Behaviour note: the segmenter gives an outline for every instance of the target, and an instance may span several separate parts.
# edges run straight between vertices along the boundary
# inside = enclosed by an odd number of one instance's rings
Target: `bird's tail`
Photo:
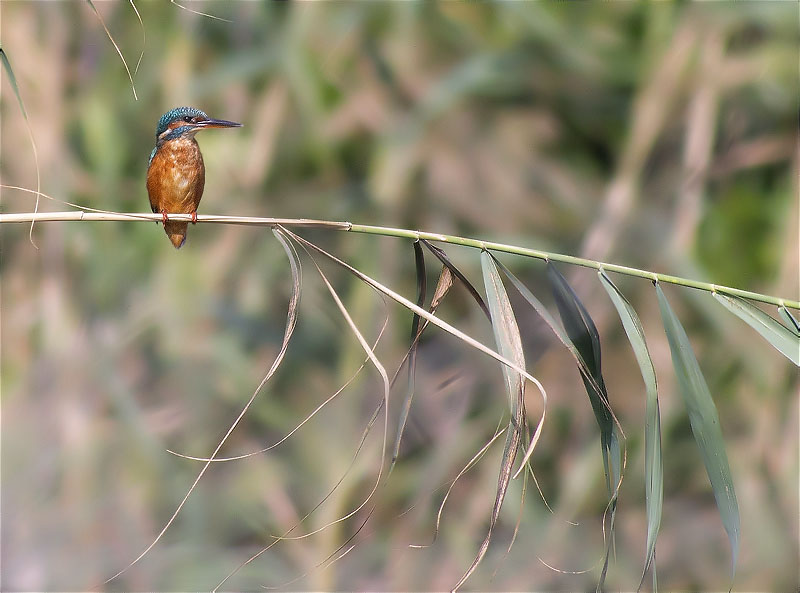
[[[164,225],[165,231],[175,248],[178,249],[183,245],[186,239],[188,227],[188,223],[182,222],[168,222]]]

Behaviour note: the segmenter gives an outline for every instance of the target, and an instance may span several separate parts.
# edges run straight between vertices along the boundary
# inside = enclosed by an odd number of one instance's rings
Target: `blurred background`
[[[798,18],[794,3],[278,3],[226,2],[136,2],[104,2],[93,4],[133,72],[137,101],[122,61],[89,3],[2,2],[1,42],[16,76],[36,143],[42,192],[61,200],[110,211],[149,211],[144,179],[158,116],[174,106],[193,105],[216,117],[243,122],[243,129],[199,134],[208,176],[200,213],[329,219],[459,234],[619,263],[792,298],[798,297]],[[368,420],[383,396],[378,374],[368,366],[346,390],[280,447],[259,456],[211,467],[166,535],[138,564],[105,586],[100,583],[135,559],[161,531],[201,468],[166,451],[208,457],[274,360],[284,331],[290,280],[285,254],[268,229],[201,224],[190,228],[187,244],[177,252],[155,223],[38,223],[29,242],[27,224],[0,227],[2,283],[2,590],[207,590],[313,510],[294,535],[311,533],[358,507],[371,491],[379,468],[383,421],[379,420],[347,474]],[[491,360],[432,328],[420,346],[415,399],[398,466],[368,504],[353,516],[304,539],[281,541],[224,583],[230,590],[439,590],[451,588],[470,564],[487,530],[502,447],[498,444],[456,484],[443,513],[439,537],[429,548],[408,548],[431,542],[445,487],[494,432],[506,408],[501,371]],[[741,551],[733,590],[795,590],[798,585],[798,374],[788,361],[704,292],[664,287],[686,328],[719,410],[742,515]],[[466,590],[591,590],[597,581],[603,551],[602,514],[607,500],[596,424],[574,364],[533,315],[518,306],[528,365],[549,391],[548,421],[532,463],[552,513],[532,486],[520,506],[521,483],[513,482],[492,545]],[[615,276],[642,319],[659,378],[665,469],[664,513],[657,552],[658,577],[663,590],[726,590],[730,583],[729,547],[676,385],[651,283]],[[355,374],[365,357],[306,257],[299,322],[284,362],[221,453],[230,456],[265,448],[287,433]],[[561,267],[594,317],[603,341],[603,367],[612,402],[627,437],[627,467],[617,515],[616,555],[606,583],[609,589],[634,590],[642,572],[646,532],[643,477],[644,388],[630,346],[594,271]],[[415,291],[413,249],[407,240],[307,230],[303,234],[412,299]],[[411,316],[336,269],[323,266],[368,341],[389,321],[377,352],[391,374],[407,347]],[[0,115],[2,183],[36,189],[37,171],[23,116],[4,71]],[[492,343],[491,327],[458,285],[443,303],[440,315],[477,338]],[[552,303],[541,262],[501,257],[545,303]],[[480,286],[478,252],[448,247],[448,255]],[[3,187],[2,212],[32,212],[34,196]],[[402,379],[391,395],[390,442],[405,387]],[[43,199],[40,210],[69,209]],[[517,519],[520,533],[507,553]],[[438,270],[429,257],[430,284]]]

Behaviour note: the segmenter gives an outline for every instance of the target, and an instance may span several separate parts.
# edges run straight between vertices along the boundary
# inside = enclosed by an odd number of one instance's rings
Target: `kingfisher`
[[[204,111],[191,107],[179,107],[166,112],[159,120],[156,131],[156,145],[149,158],[146,185],[152,212],[163,214],[163,224],[165,231],[175,248],[180,248],[186,240],[188,222],[168,221],[167,214],[172,213],[192,214],[192,224],[197,222],[197,209],[204,191],[205,169],[203,158],[195,136],[201,130],[209,128],[227,128],[242,127],[240,123],[210,118]]]

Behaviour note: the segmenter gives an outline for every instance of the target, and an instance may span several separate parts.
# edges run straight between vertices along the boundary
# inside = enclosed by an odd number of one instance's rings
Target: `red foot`
[[[163,223],[165,227],[168,221],[167,214],[166,210],[162,210],[161,212],[163,219]]]
[[[197,214],[196,210],[191,213],[191,218],[192,224],[196,224],[197,222]]]

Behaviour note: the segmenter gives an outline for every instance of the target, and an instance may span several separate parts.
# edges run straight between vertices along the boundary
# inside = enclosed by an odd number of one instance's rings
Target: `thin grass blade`
[[[645,484],[646,506],[648,524],[645,562],[639,586],[641,588],[645,575],[654,558],[656,541],[661,522],[663,499],[663,469],[660,416],[655,369],[646,342],[643,327],[633,307],[602,269],[597,273],[602,283],[617,311],[640,368],[646,392],[645,443]],[[656,569],[653,565],[654,576]]]
[[[710,481],[720,515],[730,543],[732,560],[731,579],[734,578],[740,538],[740,521],[738,505],[719,420],[717,410],[684,328],[672,310],[659,283],[655,283],[656,290],[663,323],[670,347],[673,364],[680,388],[689,416],[691,427]]]
[[[135,101],[139,99],[138,98],[132,73],[122,52],[111,34],[102,17],[98,11],[92,0],[85,0],[94,12],[109,39],[114,47],[122,62],[128,76]]]
[[[34,214],[38,213],[38,209],[41,195],[41,178],[38,157],[38,153],[31,126],[13,69],[4,50],[0,47],[0,59],[8,77],[13,91],[17,99],[20,109],[28,134],[32,149],[37,178],[36,195],[36,199],[34,209]],[[29,240],[34,247],[38,250],[38,246],[34,243],[32,234],[35,222],[31,221],[31,225],[29,229]]]
[[[793,362],[796,366],[800,366],[800,337],[789,329],[770,316],[747,301],[738,297],[725,295],[714,291],[713,297],[732,313],[744,321],[754,329],[776,349]]]
[[[200,16],[204,16],[208,18],[225,22],[231,23],[234,21],[206,13],[191,9],[184,5],[180,4],[174,0],[170,0],[171,3],[180,8],[189,12]]]
[[[435,527],[432,539],[429,544],[410,544],[409,547],[417,549],[422,549],[430,547],[437,541],[440,530],[443,512],[446,504],[455,486],[463,475],[464,475],[478,464],[488,450],[501,435],[506,432],[506,428],[500,429],[499,424],[496,432],[473,456],[454,478],[450,481],[449,485],[441,502],[437,513]]]
[[[212,589],[212,593],[216,593],[228,580],[246,566],[254,561],[280,542],[289,539],[300,539],[310,536],[308,532],[302,536],[293,537],[289,536],[330,499],[351,472],[371,430],[378,418],[383,407],[383,399],[376,409],[362,432],[361,439],[353,453],[349,465],[339,477],[338,481],[330,487],[325,495],[299,519],[280,536],[273,536],[271,543],[263,547],[229,573]],[[371,517],[374,505],[367,514],[367,518]],[[377,346],[378,337],[372,350]]]
[[[139,23],[140,28],[142,32],[142,49],[133,72],[133,75],[136,76],[144,55],[146,44],[146,33],[142,18],[133,0],[128,0],[136,16]]]
[[[302,242],[301,245],[309,256],[325,286],[348,326],[381,378],[383,386],[383,404],[377,407],[373,418],[377,418],[380,411],[384,409],[381,453],[379,469],[372,488],[366,497],[357,506],[347,513],[332,521],[307,533],[300,537],[307,537],[344,521],[355,515],[364,508],[376,493],[381,483],[385,467],[385,459],[388,443],[388,417],[391,383],[387,372],[370,345],[365,338],[342,301],[339,295],[307,247],[307,242]],[[279,227],[282,232],[288,232],[283,227]],[[331,255],[321,249],[321,253]],[[369,426],[371,427],[373,420],[371,420]]]
[[[193,482],[169,519],[158,534],[140,554],[126,566],[110,577],[103,581],[103,586],[126,572],[144,558],[158,543],[177,518],[183,508],[204,475],[218,455],[225,443],[240,423],[267,382],[277,371],[283,361],[296,326],[302,289],[302,268],[295,248],[288,239],[284,230],[275,228],[272,232],[283,248],[289,261],[292,279],[292,287],[288,305],[287,317],[282,344],[271,366],[239,413],[204,464]]]

